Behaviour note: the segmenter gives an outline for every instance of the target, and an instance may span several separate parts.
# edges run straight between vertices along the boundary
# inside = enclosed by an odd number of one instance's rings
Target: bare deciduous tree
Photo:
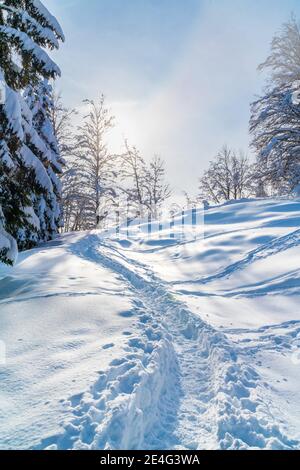
[[[145,179],[145,186],[147,197],[148,203],[153,217],[157,217],[160,209],[167,199],[169,199],[172,193],[169,184],[165,182],[165,165],[163,160],[158,156],[156,154],[150,162],[149,166],[146,170]]]
[[[86,230],[98,227],[104,227],[108,221],[116,220],[118,216],[143,217],[147,213],[156,218],[161,207],[171,194],[170,186],[165,182],[165,169],[163,160],[155,155],[148,165],[135,147],[131,147],[125,141],[125,152],[121,155],[113,155],[108,149],[106,142],[107,133],[113,127],[114,119],[105,105],[103,95],[97,103],[89,99],[85,101],[89,109],[88,113],[83,119],[83,124],[74,132],[72,126],[72,120],[75,110],[69,110],[63,106],[60,96],[55,97],[56,108],[53,114],[53,121],[60,145],[67,161],[67,166],[63,178],[64,231]]]
[[[122,182],[121,191],[127,195],[128,203],[141,211],[147,206],[147,202],[145,188],[145,180],[146,164],[136,147],[130,147],[127,141],[125,141],[125,153],[121,157],[121,180]]]
[[[54,105],[51,111],[51,121],[58,144],[61,155],[65,161],[64,171],[62,177],[62,197],[63,219],[63,226],[62,230],[66,232],[79,230],[78,226],[84,206],[84,201],[82,196],[81,179],[77,160],[74,154],[75,150],[75,141],[73,123],[73,119],[77,114],[77,110],[67,108],[63,103],[61,94],[56,92],[54,88],[52,99]]]
[[[126,151],[122,157],[122,167],[121,174],[123,183],[122,192],[127,194],[128,202],[139,215],[143,216],[146,212],[153,217],[157,217],[160,209],[163,204],[171,195],[171,191],[170,187],[165,181],[165,165],[163,160],[158,156],[154,156],[148,165],[135,147],[130,147],[126,141]]]
[[[210,162],[209,168],[200,179],[200,198],[219,203],[233,199],[236,200],[245,197],[250,197],[253,193],[253,173],[252,168],[247,157],[242,154],[238,155],[226,146],[224,146],[213,161]]]
[[[105,104],[104,96],[102,95],[98,102],[91,100],[84,100],[89,108],[89,113],[83,118],[84,122],[78,129],[76,137],[76,142],[77,148],[76,153],[77,171],[79,172],[81,181],[82,195],[85,200],[84,211],[83,217],[84,217],[83,225],[86,229],[98,227],[104,216],[105,212],[103,209],[107,202],[107,198],[113,198],[116,174],[114,162],[115,158],[108,150],[106,142],[106,136],[108,132],[114,125],[114,120]]]
[[[54,87],[52,96],[53,106],[50,111],[51,111],[51,120],[55,135],[58,143],[61,156],[65,158],[65,157],[70,155],[74,146],[74,136],[72,122],[73,117],[77,114],[76,108],[70,109],[64,106],[61,94],[56,92]]]

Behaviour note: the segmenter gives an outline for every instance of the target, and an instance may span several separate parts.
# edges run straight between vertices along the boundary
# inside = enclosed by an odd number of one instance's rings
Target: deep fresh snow
[[[205,212],[205,238],[185,243],[153,233],[151,240],[141,233],[126,239],[106,238],[99,232],[66,235],[37,249],[21,254],[15,268],[0,266],[0,339],[6,346],[6,364],[0,365],[0,448],[43,449],[300,449],[300,250],[300,201],[276,199],[245,201],[211,208]]]

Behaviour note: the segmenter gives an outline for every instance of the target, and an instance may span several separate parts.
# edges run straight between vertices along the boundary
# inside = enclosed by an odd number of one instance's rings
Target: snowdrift
[[[128,238],[126,228],[116,235],[98,232],[67,235],[21,255],[15,268],[0,267],[0,339],[6,346],[6,357],[0,366],[2,387],[0,397],[0,448],[62,449],[300,449],[300,387],[299,381],[300,313],[299,308],[300,282],[300,200],[273,199],[244,201],[206,209],[198,236],[188,239],[164,231],[152,229],[150,238],[146,229],[137,226]]]

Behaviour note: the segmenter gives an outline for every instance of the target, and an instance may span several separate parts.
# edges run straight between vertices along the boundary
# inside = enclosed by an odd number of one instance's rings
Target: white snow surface
[[[6,361],[0,359],[0,449],[300,449],[300,298],[300,200],[267,199],[242,201],[205,210],[205,237],[184,243],[152,233],[150,241],[145,235],[131,238],[104,238],[101,231],[65,235],[36,249],[21,254],[15,268],[0,266],[0,340],[6,347]]]

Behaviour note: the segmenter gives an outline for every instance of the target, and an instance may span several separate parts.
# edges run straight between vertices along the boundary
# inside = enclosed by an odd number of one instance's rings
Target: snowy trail
[[[240,354],[238,345],[204,322],[171,294],[167,284],[157,277],[146,265],[127,259],[121,251],[113,246],[100,241],[96,235],[90,235],[71,247],[73,254],[96,263],[118,275],[121,286],[130,290],[135,300],[135,318],[141,333],[138,337],[129,336],[125,357],[112,363],[109,369],[101,372],[97,381],[87,393],[70,398],[69,403],[73,418],[66,426],[63,434],[45,439],[38,448],[109,449],[163,448],[206,449],[240,449],[255,448],[288,449],[296,448],[299,443],[288,438],[285,431],[280,429],[273,414],[269,389],[244,355]]]

